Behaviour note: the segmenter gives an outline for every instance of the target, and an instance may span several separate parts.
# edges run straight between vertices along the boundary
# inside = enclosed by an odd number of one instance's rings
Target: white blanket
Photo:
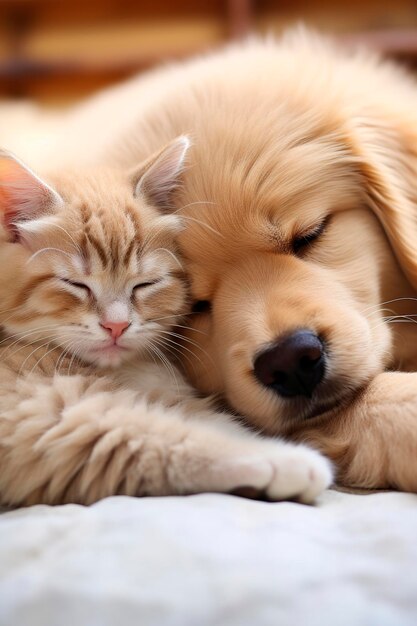
[[[188,497],[136,499],[125,497],[109,498],[88,508],[74,505],[57,507],[39,506],[0,514],[0,626],[296,626],[416,626],[417,619],[417,496],[397,493],[358,495],[327,491],[315,507],[289,503],[271,504],[212,494]]]

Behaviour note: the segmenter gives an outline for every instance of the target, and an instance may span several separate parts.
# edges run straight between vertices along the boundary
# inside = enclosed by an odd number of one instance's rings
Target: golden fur
[[[187,285],[175,241],[181,227],[180,218],[160,213],[175,187],[190,142],[182,136],[127,173],[117,168],[98,168],[87,171],[50,173],[46,183],[9,153],[0,152],[0,287],[2,340],[0,344],[0,503],[11,505],[74,502],[88,503],[109,495],[160,495],[206,491],[231,491],[245,487],[272,500],[296,497],[309,503],[331,482],[331,472],[327,461],[309,448],[259,438],[214,408],[210,401],[198,398],[168,357],[181,353],[173,323],[182,329],[181,319],[188,309]]]
[[[338,464],[339,480],[350,485],[417,490],[417,357],[415,317],[417,313],[417,90],[414,81],[395,65],[383,63],[369,54],[343,52],[317,37],[303,32],[285,36],[281,41],[251,42],[134,80],[95,97],[65,116],[66,151],[58,150],[51,143],[42,155],[47,162],[52,153],[64,163],[79,157],[79,137],[88,136],[90,149],[83,151],[82,162],[104,162],[128,165],[182,132],[190,135],[194,144],[181,188],[173,199],[175,209],[186,221],[187,227],[178,240],[187,265],[194,302],[210,301],[210,310],[191,316],[189,337],[201,347],[185,367],[192,382],[204,393],[219,393],[252,424],[268,434],[282,434],[315,443]],[[253,373],[254,358],[261,348],[292,330],[306,327],[324,336],[329,349],[327,377],[312,399],[285,400],[258,383]],[[291,252],[292,241],[316,228],[325,219],[329,220],[322,236],[298,256]]]

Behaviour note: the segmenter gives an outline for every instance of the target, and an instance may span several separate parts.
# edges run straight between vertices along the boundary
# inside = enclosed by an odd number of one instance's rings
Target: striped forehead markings
[[[141,252],[141,225],[138,212],[135,208],[129,205],[125,207],[123,217],[119,218],[115,215],[107,215],[103,208],[92,211],[87,204],[83,203],[80,207],[80,212],[83,229],[81,244],[81,248],[86,259],[90,256],[91,248],[95,250],[104,269],[110,267],[114,272],[121,264],[124,268],[130,264],[134,251]],[[97,229],[93,222],[95,217],[101,226]]]
[[[123,233],[117,234],[113,232],[102,239],[92,233],[89,227],[83,234],[80,247],[84,255],[87,259],[90,255],[89,247],[94,249],[101,262],[104,269],[110,267],[114,272],[118,266],[128,267],[130,263],[136,247],[139,253],[140,249],[139,242],[135,237],[127,239],[123,239]]]
[[[95,236],[91,232],[86,232],[86,238],[89,243],[96,251],[99,257],[104,268],[108,266],[108,258],[106,252],[101,244]]]

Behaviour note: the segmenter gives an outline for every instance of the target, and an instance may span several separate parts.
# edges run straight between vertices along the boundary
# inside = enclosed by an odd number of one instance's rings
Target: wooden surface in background
[[[226,41],[243,37],[252,32],[280,32],[289,25],[302,20],[319,29],[334,33],[344,41],[358,41],[373,46],[386,54],[400,58],[417,66],[417,3],[413,0],[352,0],[348,1],[320,0],[69,0],[0,0],[0,96],[32,98],[53,104],[70,102],[98,88],[167,60],[183,58],[199,51],[208,50]]]

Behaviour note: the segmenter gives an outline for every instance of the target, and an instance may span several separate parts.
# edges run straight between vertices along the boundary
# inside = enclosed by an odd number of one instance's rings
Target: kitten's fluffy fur
[[[165,204],[178,179],[189,142],[182,136],[131,173],[109,170],[47,177],[47,184],[7,152],[0,155],[0,202],[2,221],[0,228],[1,298],[0,324],[5,332],[0,350],[0,502],[11,505],[72,502],[89,503],[111,494],[156,495],[210,491],[230,492],[246,486],[270,499],[296,497],[308,503],[330,483],[331,473],[326,460],[307,448],[256,437],[224,414],[216,413],[207,400],[198,399],[166,356],[178,349],[171,326],[179,323],[187,305],[186,283],[174,241],[180,225],[177,217],[163,215],[157,207]]]

